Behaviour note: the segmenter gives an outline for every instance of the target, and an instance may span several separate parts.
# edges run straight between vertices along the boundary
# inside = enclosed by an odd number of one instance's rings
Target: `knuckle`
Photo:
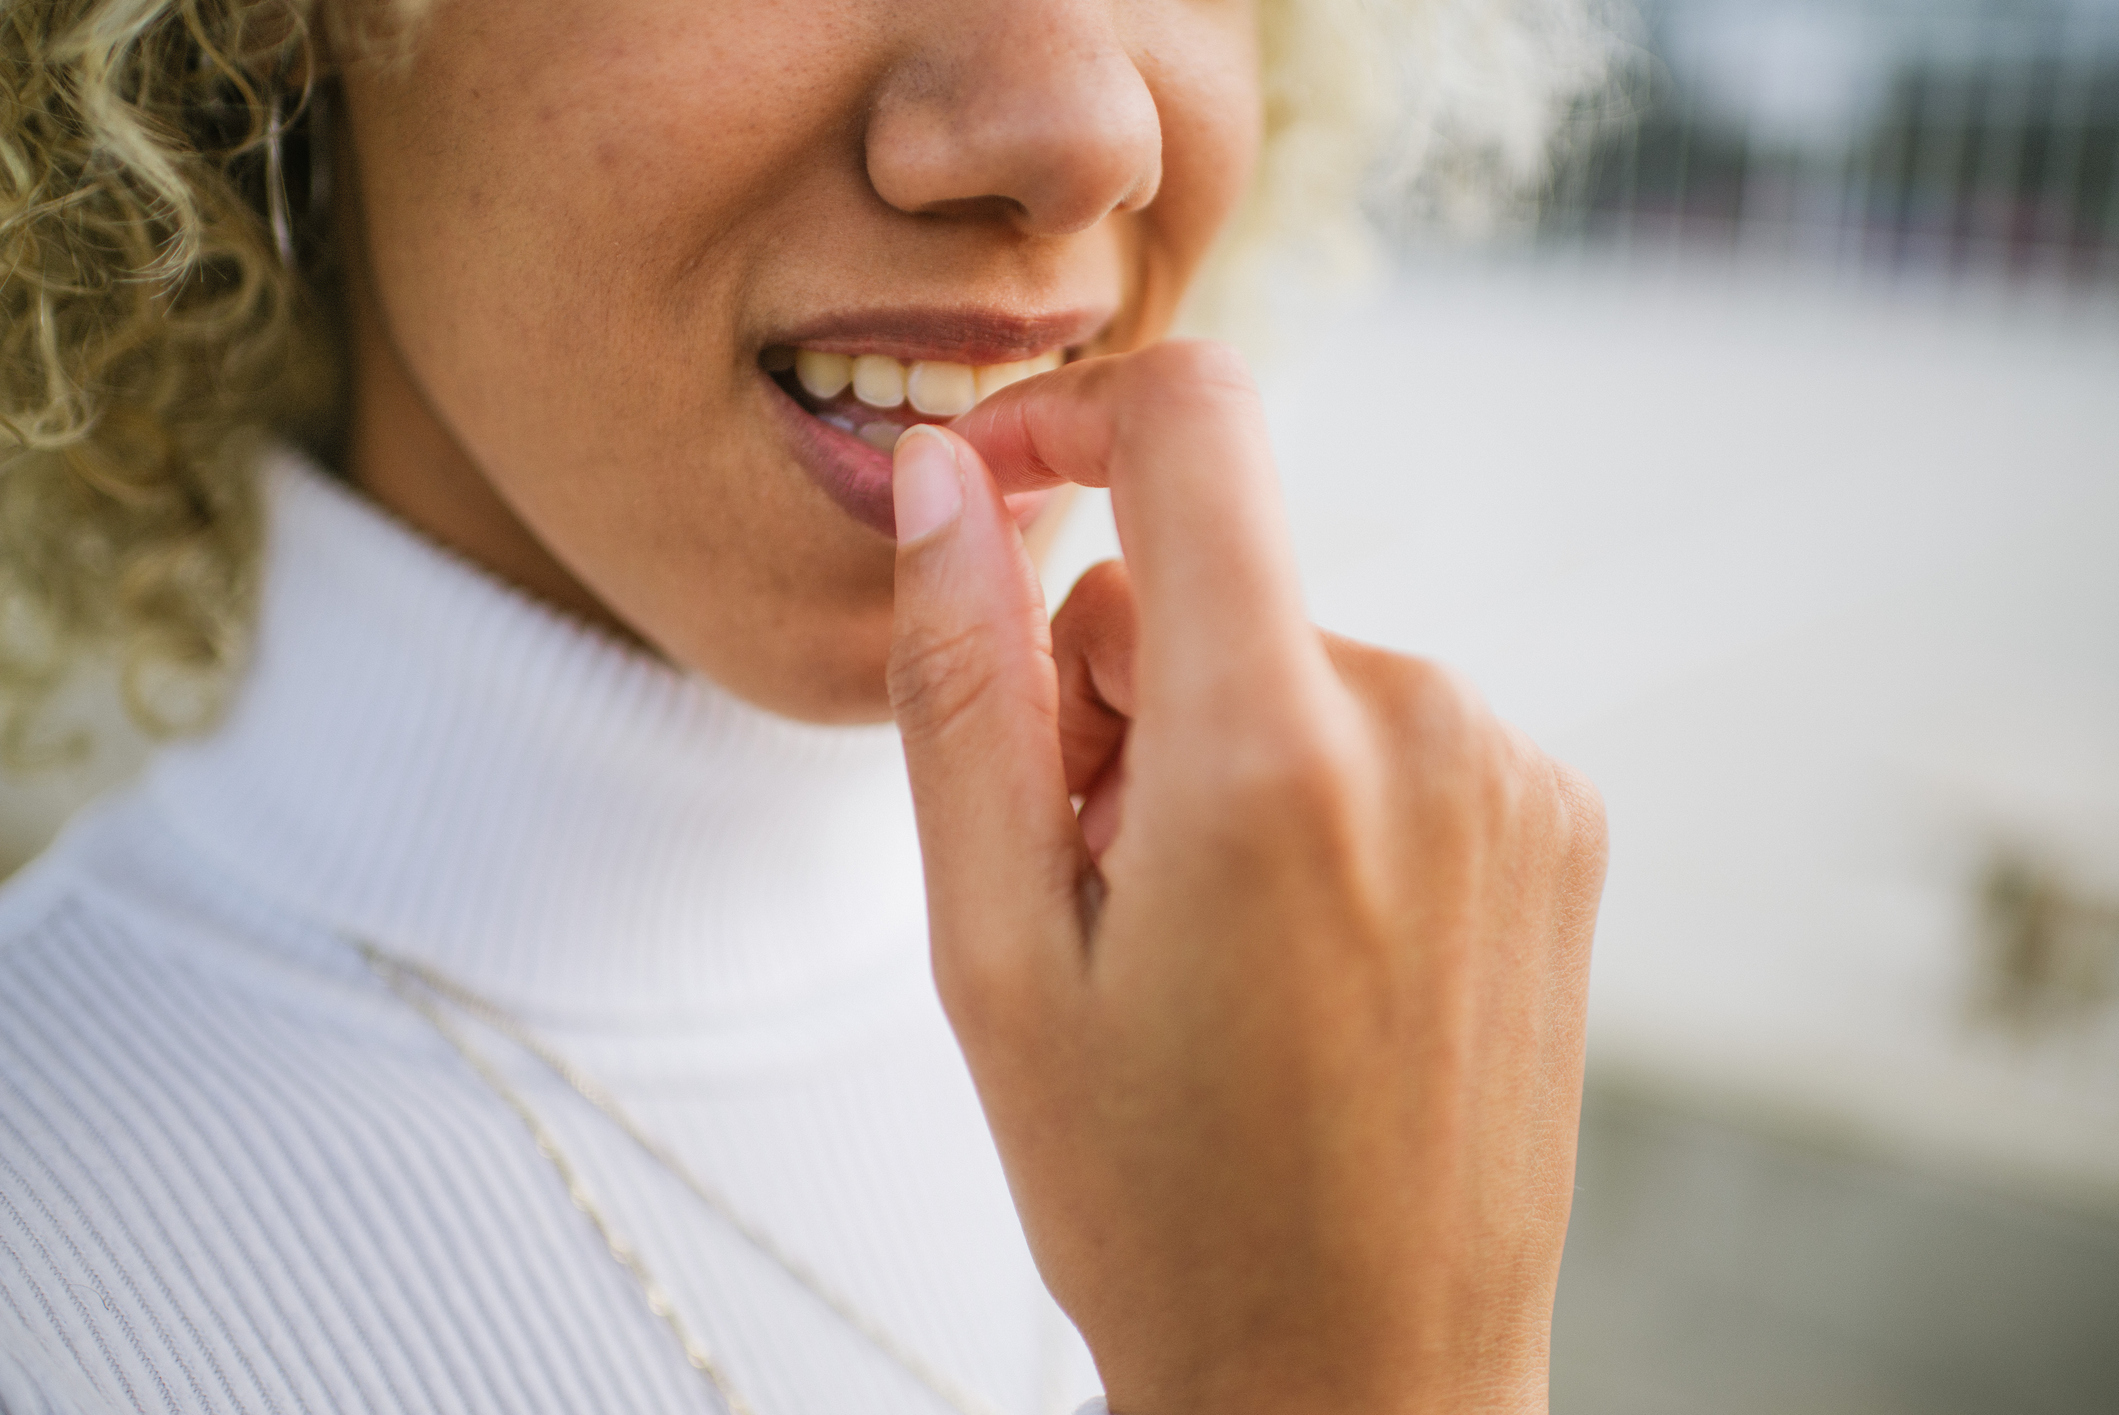
[[[1455,671],[1427,660],[1395,657],[1380,670],[1380,713],[1397,742],[1399,758],[1415,792],[1494,841],[1559,840],[1569,855],[1603,849],[1603,808],[1594,786],[1546,754],[1526,732],[1496,716],[1470,681]]]
[[[1058,667],[1063,705],[1086,699],[1107,710],[1129,715],[1133,704],[1134,653],[1137,631],[1129,579],[1121,562],[1107,560],[1084,573],[1050,625],[1052,655]]]
[[[1241,355],[1232,346],[1213,340],[1183,339],[1157,343],[1133,355],[1125,396],[1130,400],[1165,412],[1174,404],[1197,402],[1219,404],[1231,399],[1257,400],[1257,386]]]
[[[1292,828],[1309,835],[1338,836],[1351,815],[1362,772],[1354,747],[1324,732],[1310,731],[1241,739],[1216,754],[1221,764],[1203,804],[1211,820],[1228,829],[1247,829],[1267,822],[1281,830]]]
[[[1053,1014],[1053,1008],[1079,976],[1066,960],[1080,957],[1079,936],[1049,921],[1000,932],[988,923],[934,928],[931,955],[936,994],[961,1044],[976,1063],[980,1054],[1015,1058],[1017,1065]]]
[[[1117,557],[1096,562],[1081,574],[1072,593],[1087,595],[1092,602],[1101,603],[1130,597],[1130,581],[1125,562]]]
[[[1600,866],[1609,853],[1609,830],[1607,808],[1601,791],[1585,776],[1555,759],[1551,763],[1556,791],[1566,819],[1570,849],[1578,860]]]
[[[1144,351],[1151,367],[1167,371],[1189,382],[1221,382],[1250,387],[1252,383],[1246,363],[1234,346],[1218,340],[1198,338],[1164,340]]]
[[[1015,1003],[1017,987],[1014,979],[981,950],[937,947],[933,951],[933,968],[937,996],[952,1024],[960,1030],[981,1029],[995,1025]]]
[[[1488,797],[1508,789],[1510,754],[1506,730],[1490,713],[1481,695],[1463,675],[1430,660],[1390,655],[1372,671],[1374,708],[1401,761],[1427,792],[1449,796]]]
[[[945,736],[990,689],[995,672],[993,655],[987,651],[989,634],[982,624],[945,631],[915,628],[902,632],[893,644],[886,673],[889,698],[902,731],[925,739]]]
[[[1395,721],[1424,741],[1459,749],[1491,719],[1483,698],[1467,677],[1432,659],[1383,654],[1384,662],[1377,672],[1386,709]]]
[[[1053,620],[1056,632],[1063,625],[1071,629],[1079,624],[1098,625],[1113,614],[1130,608],[1131,600],[1130,580],[1123,561],[1111,558],[1093,565],[1078,577]]]
[[[1021,1041],[1037,1010],[1022,979],[1006,973],[988,959],[961,959],[947,965],[938,954],[935,967],[936,997],[956,1039],[973,1067],[993,1059],[1021,1053]]]

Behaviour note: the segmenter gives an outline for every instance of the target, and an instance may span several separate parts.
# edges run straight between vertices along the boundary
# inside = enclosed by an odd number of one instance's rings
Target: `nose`
[[[967,5],[938,7],[935,31],[888,72],[876,97],[864,136],[869,181],[887,203],[910,213],[1000,218],[1033,235],[1065,235],[1087,229],[1115,211],[1138,210],[1153,199],[1161,181],[1161,128],[1154,97],[1116,28],[1107,0],[973,0]]]

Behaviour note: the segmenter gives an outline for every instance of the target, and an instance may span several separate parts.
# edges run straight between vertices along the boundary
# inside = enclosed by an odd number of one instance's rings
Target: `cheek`
[[[1195,253],[1203,251],[1224,229],[1247,193],[1257,163],[1262,133],[1262,119],[1255,75],[1246,82],[1234,80],[1201,97],[1203,101],[1166,123],[1166,176],[1169,186],[1165,221],[1172,241]]]
[[[1262,139],[1263,119],[1258,49],[1248,6],[1215,16],[1209,35],[1163,36],[1150,47],[1153,54],[1183,56],[1179,61],[1145,63],[1163,125],[1163,186],[1146,214],[1142,232],[1143,336],[1152,337],[1166,327],[1184,290],[1246,196],[1255,169]]]
[[[588,31],[505,44],[450,44],[448,32],[428,36],[411,82],[370,91],[358,141],[377,158],[368,187],[371,260],[398,333],[415,356],[432,351],[437,367],[459,367],[451,345],[474,341],[496,354],[576,346],[614,333],[663,299],[687,265],[697,264],[703,234],[740,229],[742,213],[770,190],[799,113],[771,133],[753,104],[734,103],[731,94],[770,85],[758,70],[771,55],[731,48],[694,25],[658,49]],[[436,14],[466,21],[487,7],[458,0]]]
[[[770,27],[704,23],[713,7],[674,17],[656,0],[614,0],[610,7],[532,7],[521,25],[495,27],[517,0],[453,0],[435,10],[410,73],[348,77],[368,209],[371,267],[387,330],[430,406],[502,497],[581,576],[603,585],[606,555],[590,538],[631,545],[668,528],[670,501],[711,502],[707,546],[735,520],[783,517],[798,489],[759,473],[770,452],[742,431],[757,422],[752,370],[732,349],[747,275],[771,260],[774,204],[788,204],[836,111],[821,52],[791,53]],[[774,94],[769,106],[743,95]]]

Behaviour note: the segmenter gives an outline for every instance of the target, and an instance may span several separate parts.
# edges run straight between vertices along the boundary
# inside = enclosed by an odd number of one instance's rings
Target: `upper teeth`
[[[868,354],[853,356],[798,348],[793,354],[793,367],[800,383],[811,396],[820,400],[835,398],[851,386],[857,400],[874,408],[895,408],[909,401],[920,414],[951,418],[968,411],[978,402],[1010,384],[1060,366],[1064,357],[1058,350],[1027,360],[983,366],[924,360],[907,364],[887,356]],[[765,367],[784,370],[786,356],[777,349],[766,352]]]

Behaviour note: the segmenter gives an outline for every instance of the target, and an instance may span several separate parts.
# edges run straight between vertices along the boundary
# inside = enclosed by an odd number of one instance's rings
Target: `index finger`
[[[1082,361],[1002,391],[952,425],[985,456],[1005,492],[1069,482],[1109,488],[1140,618],[1141,721],[1146,726],[1163,704],[1222,715],[1235,708],[1262,708],[1322,681],[1330,671],[1304,611],[1261,404],[1248,371],[1232,348],[1207,341],[1173,341],[1125,355]]]

